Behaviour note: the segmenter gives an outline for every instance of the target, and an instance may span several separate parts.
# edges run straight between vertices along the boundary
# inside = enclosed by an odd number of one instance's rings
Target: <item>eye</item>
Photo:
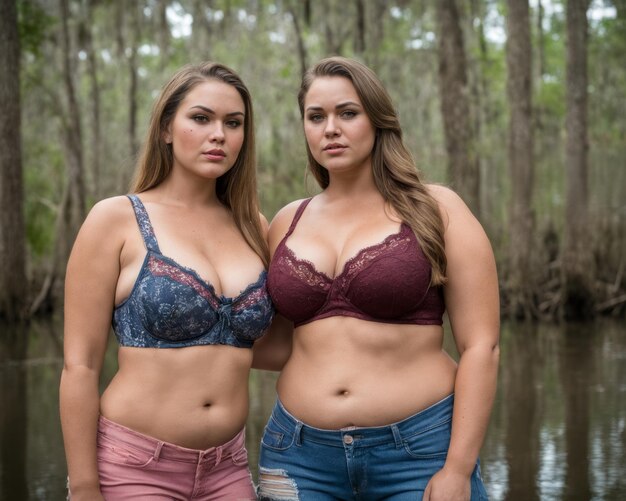
[[[357,116],[357,113],[354,111],[350,110],[346,110],[341,113],[341,117],[345,119],[351,119]]]
[[[200,123],[205,123],[209,121],[209,117],[208,116],[199,114],[200,115],[196,115],[192,116],[192,120],[193,120]]]
[[[308,116],[308,120],[314,123],[318,123],[322,121],[323,119],[323,115],[318,113],[316,113]]]
[[[230,128],[235,129],[241,126],[242,124],[243,123],[239,120],[233,119],[225,122],[226,126]]]

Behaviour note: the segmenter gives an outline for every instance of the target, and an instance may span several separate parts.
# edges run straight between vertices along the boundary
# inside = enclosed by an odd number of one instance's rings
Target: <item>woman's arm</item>
[[[253,357],[252,368],[258,369],[281,371],[291,354],[293,329],[293,323],[281,315],[277,313],[270,327],[265,335],[255,343],[253,350]],[[273,256],[277,247],[284,237],[302,200],[296,200],[281,209],[274,217],[267,231],[267,235],[271,258]]]
[[[500,308],[497,275],[495,261],[489,240],[480,224],[460,198],[453,191],[439,187],[432,187],[431,192],[440,204],[445,226],[445,246],[447,261],[447,282],[444,287],[445,301],[454,337],[460,356],[455,383],[455,397],[451,440],[444,468],[433,477],[425,493],[424,500],[469,499],[469,479],[475,466],[488,424],[495,394],[499,357]]]
[[[120,198],[102,201],[92,209],[78,235],[68,262],[65,285],[64,362],[60,386],[60,412],[72,501],[101,499],[96,460],[97,421],[99,413],[99,379],[110,328],[116,288],[120,267],[120,255],[122,243],[119,215],[122,210]]]
[[[253,349],[253,355],[252,368],[259,369],[277,371],[281,370],[291,355],[292,343],[293,323],[286,319],[281,314],[276,314],[269,329],[263,337],[255,342]]]

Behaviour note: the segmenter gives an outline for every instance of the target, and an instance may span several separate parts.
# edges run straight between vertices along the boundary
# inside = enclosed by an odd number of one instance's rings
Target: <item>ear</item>
[[[161,133],[161,136],[163,140],[166,144],[170,144],[173,142],[172,137],[171,130],[170,132],[171,127],[169,124],[166,129]]]

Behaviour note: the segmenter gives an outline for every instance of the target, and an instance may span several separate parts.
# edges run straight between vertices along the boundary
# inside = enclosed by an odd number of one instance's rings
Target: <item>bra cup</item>
[[[151,277],[141,282],[134,300],[137,304],[136,309],[140,314],[140,320],[146,331],[156,338],[172,342],[182,342],[198,337],[211,330],[219,319],[217,313],[211,308],[206,299],[199,295],[189,286],[174,281],[166,277]]]
[[[422,260],[417,260],[411,253],[397,254],[384,256],[371,262],[355,276],[344,292],[345,297],[355,308],[369,317],[393,320],[404,317],[416,311],[420,306],[428,290],[430,279],[430,267]]]
[[[271,262],[268,277],[268,290],[277,311],[297,324],[314,316],[326,303],[328,296],[328,287],[316,287],[305,281],[294,272],[290,261],[279,258]]]
[[[290,280],[288,288],[282,287],[274,287],[270,288],[270,295],[278,312],[295,323],[298,323],[312,317],[323,307],[327,300],[328,296],[325,290],[314,289],[310,286],[301,282]],[[288,283],[284,280],[283,283]]]
[[[233,334],[237,339],[247,341],[253,341],[261,337],[273,318],[273,305],[268,295],[265,286],[253,294],[260,296],[254,303],[243,308],[239,308],[237,304],[233,306],[232,311],[229,315],[229,321],[232,328]]]

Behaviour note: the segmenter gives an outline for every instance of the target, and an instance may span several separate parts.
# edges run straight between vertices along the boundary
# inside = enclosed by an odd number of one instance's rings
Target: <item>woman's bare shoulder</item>
[[[122,235],[130,225],[135,224],[135,218],[133,209],[129,199],[125,196],[115,196],[98,201],[90,210],[81,228],[80,234],[88,234],[91,238],[102,239],[106,238],[109,239]]]
[[[475,218],[467,205],[459,195],[452,189],[446,186],[437,184],[428,184],[426,187],[429,193],[437,203],[446,228],[451,221],[460,219]]]
[[[461,198],[454,190],[447,186],[439,184],[427,184],[426,187],[430,195],[441,205],[445,207],[461,204],[465,205]]]
[[[276,213],[271,222],[270,227],[270,231],[272,231],[272,228],[277,226],[282,227],[286,225],[288,227],[295,216],[298,209],[302,203],[305,199],[300,199],[292,202],[288,204],[283,207]]]
[[[271,222],[269,228],[269,234],[270,248],[272,249],[278,241],[282,239],[288,230],[298,209],[304,200],[305,199],[299,199],[287,204],[276,213]]]
[[[133,215],[133,211],[131,203],[127,196],[123,195],[119,195],[103,199],[97,202],[90,210],[89,215],[94,218],[103,218],[108,219],[126,218],[130,215]]]

